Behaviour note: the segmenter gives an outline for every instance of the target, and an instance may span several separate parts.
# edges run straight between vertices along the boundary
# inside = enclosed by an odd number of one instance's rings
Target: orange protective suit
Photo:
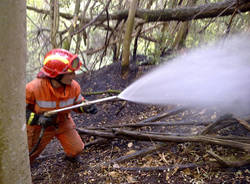
[[[85,99],[81,95],[81,90],[79,84],[73,80],[71,84],[64,87],[57,88],[53,88],[49,79],[47,78],[37,78],[32,81],[26,85],[26,105],[33,107],[32,111],[36,113],[42,113],[46,111],[57,109],[69,106],[80,103]],[[45,131],[37,150],[30,156],[31,163],[44,149],[49,142],[55,137],[59,140],[67,156],[71,157],[75,157],[82,151],[84,147],[84,143],[82,142],[81,138],[75,129],[75,124],[70,115],[70,110],[58,113],[55,122],[55,126],[49,126]],[[37,142],[40,134],[41,127],[37,125],[27,125],[27,129],[29,152]]]

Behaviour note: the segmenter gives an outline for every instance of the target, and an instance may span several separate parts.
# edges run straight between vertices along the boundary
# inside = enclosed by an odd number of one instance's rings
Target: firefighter
[[[66,50],[62,49],[51,49],[45,56],[42,69],[38,74],[36,79],[33,80],[26,85],[26,109],[27,129],[29,152],[37,144],[42,127],[45,128],[42,138],[37,148],[30,156],[30,162],[32,163],[37,156],[44,150],[46,146],[53,138],[57,138],[60,142],[65,152],[65,159],[74,162],[80,161],[79,156],[84,147],[84,143],[76,130],[76,126],[70,114],[70,110],[60,112],[55,115],[48,117],[44,115],[44,112],[61,108],[81,103],[86,99],[82,98],[80,85],[74,80],[75,76],[75,71],[79,69],[82,64],[78,56],[73,54]],[[94,105],[91,105],[86,107],[81,107],[73,111],[95,114],[98,111]]]

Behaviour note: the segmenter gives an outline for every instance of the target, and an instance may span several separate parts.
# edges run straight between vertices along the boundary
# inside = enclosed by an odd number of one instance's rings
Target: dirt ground
[[[150,148],[160,144],[159,142],[153,141],[141,141],[133,139],[123,138],[111,138],[106,139],[102,142],[91,146],[87,146],[81,154],[82,163],[75,164],[64,160],[63,150],[57,140],[53,140],[47,147],[36,161],[31,168],[33,184],[74,184],[93,183],[108,184],[115,183],[119,184],[134,183],[195,183],[250,183],[250,166],[234,168],[216,168],[210,165],[210,162],[215,161],[206,151],[211,150],[222,156],[228,157],[233,155],[238,158],[247,153],[243,151],[223,146],[207,144],[186,142],[182,143],[169,142],[160,145],[158,149],[140,156],[126,160],[122,162],[114,162],[104,165],[112,160]],[[97,104],[98,113],[94,115],[72,113],[72,116],[75,121],[78,128],[103,127],[109,125],[116,125],[132,123],[136,123],[159,114],[173,110],[178,107],[171,105],[163,107],[150,105],[138,104],[131,102],[126,102],[121,100]],[[137,67],[133,66],[130,76],[125,80],[120,77],[120,65],[117,63],[91,73],[85,74],[78,80],[87,99],[92,100],[114,95],[110,90],[123,90],[138,77],[150,70],[150,66]],[[189,109],[160,120],[167,122],[169,121],[174,122],[182,120],[191,120],[194,122],[210,122],[217,118],[216,112],[204,109]],[[132,130],[158,132],[161,134],[168,133],[189,135],[199,133],[205,126],[151,126],[139,128],[127,128],[127,130]],[[81,134],[84,143],[89,143],[99,138],[97,136]],[[108,92],[96,95],[87,95],[86,92],[104,92]],[[250,137],[249,132],[243,132],[248,136]],[[242,128],[236,127],[238,132]]]

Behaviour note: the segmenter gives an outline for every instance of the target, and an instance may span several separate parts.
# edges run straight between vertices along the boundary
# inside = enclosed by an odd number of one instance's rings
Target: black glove
[[[37,114],[28,109],[26,109],[26,114],[27,124],[32,126],[33,125],[37,125],[44,126],[45,128],[47,127],[56,121],[56,116],[58,115],[54,114],[56,115],[50,115],[52,116],[48,117],[43,114]]]
[[[83,106],[82,108],[83,112],[91,114],[96,114],[98,111],[95,105],[93,104],[94,105]]]
[[[56,119],[56,114],[54,115],[46,116],[43,114],[39,114],[38,123],[38,125],[43,126],[41,127],[47,128],[49,126],[53,125],[55,123]]]

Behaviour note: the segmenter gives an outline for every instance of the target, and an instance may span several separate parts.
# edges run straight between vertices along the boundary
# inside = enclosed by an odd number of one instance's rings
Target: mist
[[[172,60],[164,63],[133,83],[120,94],[119,98],[139,103],[166,105],[173,104],[186,106],[190,107],[215,108],[224,113],[232,113],[240,116],[241,115],[249,114],[250,104],[250,34],[238,34],[198,48],[189,51],[184,54],[179,56]]]

